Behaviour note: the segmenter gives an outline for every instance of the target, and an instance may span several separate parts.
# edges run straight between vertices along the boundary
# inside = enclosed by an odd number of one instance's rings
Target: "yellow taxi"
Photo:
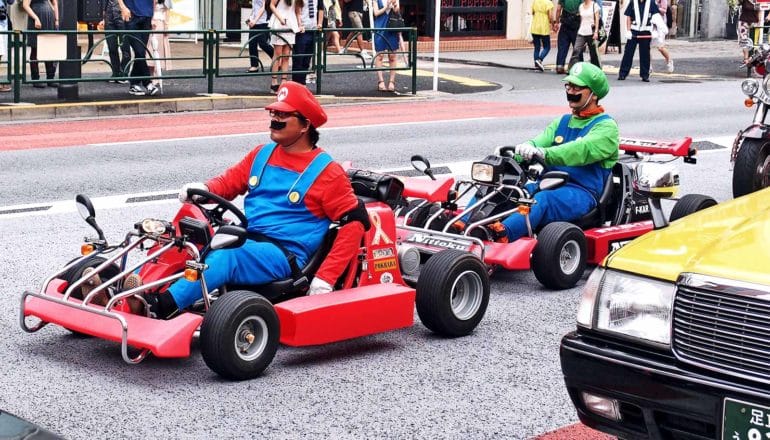
[[[569,394],[583,424],[625,439],[681,439],[770,440],[770,189],[765,189],[690,215],[640,237],[608,256],[587,281],[579,305],[576,330],[563,337],[560,350],[562,369]]]

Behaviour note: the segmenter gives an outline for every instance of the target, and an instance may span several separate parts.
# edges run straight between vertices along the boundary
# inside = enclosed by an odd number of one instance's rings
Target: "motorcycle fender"
[[[738,132],[732,147],[731,160],[734,163],[744,139],[770,139],[770,126],[762,124],[754,124]]]

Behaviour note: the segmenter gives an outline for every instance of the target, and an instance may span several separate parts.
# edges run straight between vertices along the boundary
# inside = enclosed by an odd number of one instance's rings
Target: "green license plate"
[[[723,419],[722,440],[770,440],[770,407],[758,405],[728,398],[725,398],[723,409]]]

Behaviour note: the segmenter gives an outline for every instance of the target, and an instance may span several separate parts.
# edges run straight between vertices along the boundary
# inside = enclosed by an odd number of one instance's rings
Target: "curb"
[[[0,123],[57,119],[90,118],[125,116],[203,111],[236,110],[263,108],[276,100],[273,96],[260,96],[235,95],[231,96],[210,96],[130,100],[45,104],[19,104],[0,107]],[[389,102],[395,100],[420,100],[429,99],[429,96],[419,94],[400,97],[341,97],[329,95],[317,95],[316,97],[322,105],[379,102]]]

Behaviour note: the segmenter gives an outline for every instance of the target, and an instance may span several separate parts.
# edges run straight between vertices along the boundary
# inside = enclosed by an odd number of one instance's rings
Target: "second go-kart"
[[[347,269],[331,293],[305,296],[311,279],[331,247],[337,231],[332,226],[319,250],[309,258],[308,263],[290,278],[259,286],[226,286],[211,292],[205,287],[205,256],[212,250],[240,246],[246,238],[247,219],[235,205],[210,192],[190,188],[189,195],[197,200],[184,204],[173,220],[143,219],[116,245],[109,244],[95,219],[95,209],[87,197],[79,194],[75,199],[82,217],[96,230],[98,237],[85,239],[80,256],[49,275],[38,291],[25,291],[21,298],[21,327],[35,333],[50,322],[74,332],[119,342],[124,361],[135,365],[151,353],[160,358],[189,357],[193,338],[199,337],[201,354],[206,364],[219,375],[235,381],[257,377],[272,361],[279,345],[300,346],[324,344],[412,326],[415,306],[420,319],[427,328],[441,336],[456,337],[471,334],[484,316],[489,299],[489,277],[483,262],[470,253],[451,250],[440,252],[424,267],[415,289],[405,284],[401,275],[393,207],[402,199],[403,184],[395,178],[363,171],[348,170],[357,195],[364,200],[372,225],[365,235],[358,254],[351,256]],[[179,278],[201,279],[202,300],[168,320],[151,317],[147,306],[138,311],[131,305],[143,300],[142,292],[160,292]],[[143,283],[134,286],[128,279],[137,272]],[[237,218],[238,224],[224,217],[228,211]],[[37,317],[35,325],[26,322]]]
[[[499,242],[487,226],[511,215],[525,215],[528,226],[530,209],[536,201],[525,186],[530,181],[540,181],[536,191],[547,191],[565,184],[569,178],[567,173],[539,168],[530,163],[513,160],[513,147],[501,147],[501,155],[493,155],[472,164],[471,180],[433,176],[428,161],[420,155],[411,158],[414,166],[432,179],[407,178],[404,193],[411,201],[396,212],[399,217],[398,236],[402,244],[399,252],[410,256],[403,267],[407,281],[418,275],[422,263],[430,260],[432,255],[445,249],[454,249],[477,254],[485,263],[489,272],[499,268],[510,270],[531,270],[542,285],[552,289],[565,289],[575,286],[582,276],[587,264],[598,264],[614,249],[649,231],[696,211],[715,205],[717,201],[705,195],[688,194],[677,200],[668,219],[662,210],[661,199],[675,197],[679,184],[679,174],[669,162],[680,157],[687,163],[696,163],[691,137],[674,142],[663,142],[622,139],[620,148],[624,153],[613,168],[595,209],[573,222],[553,222],[537,230],[529,227],[529,235],[510,243]],[[461,207],[460,201],[476,195],[475,203]],[[462,218],[465,224],[461,231],[455,226]]]

